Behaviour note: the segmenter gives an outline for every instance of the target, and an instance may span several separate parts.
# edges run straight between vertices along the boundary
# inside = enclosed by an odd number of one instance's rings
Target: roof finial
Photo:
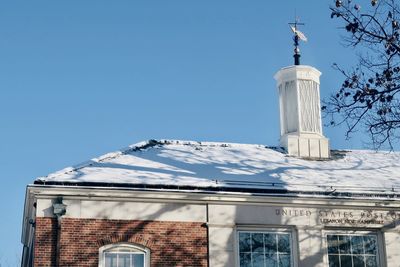
[[[300,23],[298,18],[296,16],[295,21],[296,22],[290,23],[289,22],[290,27],[294,34],[294,37],[293,37],[295,49],[294,50],[294,64],[296,65],[300,65],[300,57],[299,40],[305,41],[306,43],[307,39],[306,36],[300,31],[296,28],[300,25],[305,25],[304,23]]]

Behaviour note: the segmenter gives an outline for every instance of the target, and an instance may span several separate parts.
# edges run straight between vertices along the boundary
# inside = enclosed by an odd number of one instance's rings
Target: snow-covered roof
[[[261,190],[290,193],[337,195],[338,194],[383,194],[387,196],[400,197],[400,153],[396,152],[354,151],[332,151],[332,159],[323,161],[289,157],[278,149],[270,148],[260,145],[225,143],[181,141],[164,140],[160,141],[151,140],[133,145],[123,150],[107,154],[75,167],[70,167],[44,177],[38,178],[34,183],[45,184],[115,186],[121,185],[136,186],[168,186],[178,188],[187,188],[242,191]]]

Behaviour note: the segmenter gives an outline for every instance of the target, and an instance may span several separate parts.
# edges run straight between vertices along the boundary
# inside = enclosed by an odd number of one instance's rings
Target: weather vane
[[[299,22],[298,18],[296,18],[294,23],[289,23],[290,27],[294,34],[294,37],[293,37],[295,49],[294,50],[294,64],[296,65],[300,65],[300,57],[299,40],[301,40],[305,42],[307,41],[307,37],[300,31],[296,28],[300,25],[306,25],[303,23],[299,23]]]

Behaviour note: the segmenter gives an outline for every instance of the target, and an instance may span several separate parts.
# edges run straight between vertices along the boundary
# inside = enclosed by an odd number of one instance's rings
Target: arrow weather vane
[[[301,40],[305,42],[307,41],[307,37],[300,31],[296,28],[300,25],[306,25],[303,23],[299,23],[298,17],[297,19],[296,17],[295,22],[291,23],[289,23],[291,29],[294,34],[294,37],[293,37],[295,49],[294,50],[294,64],[296,65],[300,65],[300,57],[299,40]]]

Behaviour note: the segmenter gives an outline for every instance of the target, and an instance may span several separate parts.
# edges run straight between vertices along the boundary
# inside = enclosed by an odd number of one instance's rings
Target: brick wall
[[[50,218],[37,218],[36,223],[35,241],[34,248],[35,246],[34,256],[35,262],[35,266],[55,266],[55,258],[54,256],[56,252],[56,242],[57,234],[56,236],[57,224],[57,220]]]
[[[151,267],[190,267],[207,267],[207,229],[200,223],[176,222],[141,221],[110,220],[90,219],[80,219],[62,218],[60,261],[60,266],[70,267],[75,266],[98,266],[99,248],[104,245],[121,242],[129,242],[139,244],[145,246],[151,250]],[[56,233],[57,223],[56,218],[42,218],[36,219],[35,256],[35,266],[55,266]]]

